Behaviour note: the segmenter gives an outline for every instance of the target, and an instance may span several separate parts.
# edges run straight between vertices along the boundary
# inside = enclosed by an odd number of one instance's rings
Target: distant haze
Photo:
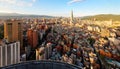
[[[0,13],[0,17],[1,19],[4,18],[52,18],[56,16],[42,15],[38,15],[26,14],[12,13]],[[94,20],[94,19],[102,21],[105,20],[111,20],[112,19],[114,21],[120,21],[120,15],[110,14],[101,14],[97,15],[88,16],[78,17],[81,18],[83,20]],[[55,17],[59,17],[61,16],[57,16]]]

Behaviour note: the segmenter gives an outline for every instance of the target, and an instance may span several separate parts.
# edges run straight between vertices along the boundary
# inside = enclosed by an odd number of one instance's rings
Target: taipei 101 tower
[[[74,23],[73,11],[72,9],[71,14],[71,19],[70,23]]]

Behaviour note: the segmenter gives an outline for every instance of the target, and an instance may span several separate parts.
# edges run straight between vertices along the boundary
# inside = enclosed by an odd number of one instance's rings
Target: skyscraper
[[[74,23],[73,11],[72,9],[71,14],[71,22],[69,23]]]
[[[9,42],[20,41],[21,49],[23,49],[23,36],[22,25],[22,21],[20,20],[6,20],[4,24],[4,39],[5,37],[8,41]]]

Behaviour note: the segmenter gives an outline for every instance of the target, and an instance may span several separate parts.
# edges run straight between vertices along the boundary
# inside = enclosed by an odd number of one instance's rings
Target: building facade
[[[32,48],[36,48],[36,47],[38,44],[38,34],[37,30],[29,29],[27,32],[28,43]]]
[[[44,46],[46,47],[41,47],[37,49],[36,50],[36,60],[42,60],[49,59],[52,53],[52,43],[48,43]]]
[[[46,59],[49,59],[52,53],[52,43],[47,43],[45,49]]]
[[[0,46],[0,67],[7,66],[8,65],[15,64],[20,62],[20,42],[13,42],[15,43],[5,44]]]
[[[36,50],[36,60],[45,60],[46,58],[46,56],[45,47],[41,47],[37,49]]]
[[[4,39],[5,37],[8,41],[9,42],[20,41],[21,49],[23,48],[23,36],[22,25],[22,21],[20,20],[6,20],[4,24]]]

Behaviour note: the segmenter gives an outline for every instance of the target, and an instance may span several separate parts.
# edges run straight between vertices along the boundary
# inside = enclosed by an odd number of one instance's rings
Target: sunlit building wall
[[[6,20],[4,24],[4,39],[5,37],[8,41],[9,42],[20,41],[21,49],[23,48],[23,36],[22,25],[22,21],[20,20]]]

